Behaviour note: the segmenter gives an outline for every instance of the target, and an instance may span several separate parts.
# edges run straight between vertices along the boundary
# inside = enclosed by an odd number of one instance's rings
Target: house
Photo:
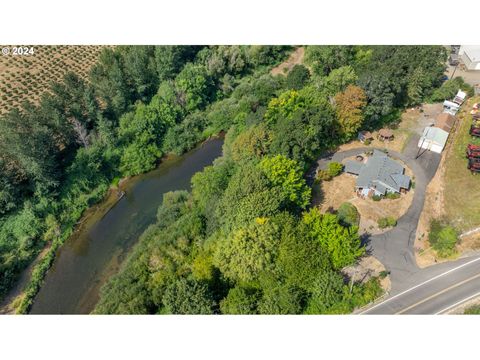
[[[372,141],[373,139],[373,135],[368,131],[360,131],[358,134],[358,140],[363,143],[365,143],[367,141]]]
[[[436,127],[448,132],[450,132],[455,124],[457,119],[456,117],[448,113],[441,113],[441,114],[437,116],[435,124]]]
[[[378,139],[382,141],[390,141],[394,139],[394,135],[392,130],[383,128],[384,129],[380,129],[378,133]]]
[[[464,46],[462,45],[459,50],[458,54],[461,60],[465,66],[467,70],[480,70],[480,46],[478,45],[468,46]]]
[[[373,155],[368,158],[366,163],[353,160],[346,161],[344,171],[351,174],[358,175],[355,186],[357,193],[362,196],[384,195],[388,193],[398,193],[403,192],[409,189],[411,180],[409,176],[404,175],[404,167],[399,163],[393,160],[385,153],[378,150],[374,150]]]
[[[448,132],[438,127],[431,126],[425,128],[421,137],[419,140],[418,145],[419,148],[430,150],[437,153],[441,153],[445,147],[449,134]]]

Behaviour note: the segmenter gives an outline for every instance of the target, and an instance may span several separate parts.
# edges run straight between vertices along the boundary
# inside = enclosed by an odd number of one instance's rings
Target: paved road
[[[407,313],[417,313],[430,314],[435,313],[447,307],[480,291],[480,276],[469,279],[476,274],[480,274],[480,261],[469,263],[474,257],[460,259],[454,262],[443,263],[421,270],[416,264],[414,253],[414,243],[418,220],[424,205],[426,187],[435,174],[441,158],[439,154],[426,151],[417,158],[418,149],[417,145],[419,137],[415,135],[410,140],[403,153],[388,151],[391,157],[404,161],[413,172],[415,177],[415,191],[412,203],[406,213],[398,219],[397,226],[391,230],[379,235],[368,236],[364,239],[368,252],[382,262],[390,274],[392,287],[387,301],[380,306],[375,306],[364,313],[393,314],[399,312],[421,301],[424,301],[404,311]],[[363,147],[327,155],[318,161],[319,167],[324,168],[328,162],[334,161],[340,162],[346,158],[360,154],[371,148]],[[452,286],[459,282],[461,286]],[[446,289],[449,291],[438,293]]]
[[[446,313],[456,306],[472,298],[480,295],[480,256],[472,259],[462,259],[461,263],[453,268],[431,277],[427,280],[419,283],[396,295],[392,296],[386,300],[366,310],[360,314],[439,314]]]

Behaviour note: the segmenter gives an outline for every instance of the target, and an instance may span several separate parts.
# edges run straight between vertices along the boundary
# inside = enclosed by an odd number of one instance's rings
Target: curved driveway
[[[392,287],[389,295],[393,297],[412,287],[468,262],[472,258],[463,258],[456,261],[439,264],[421,270],[416,264],[414,253],[414,242],[419,218],[424,204],[426,187],[435,174],[441,158],[440,154],[427,151],[422,153],[417,157],[419,135],[414,135],[410,140],[403,153],[388,150],[389,155],[393,158],[402,160],[414,172],[415,190],[414,197],[411,205],[405,214],[398,219],[397,226],[391,230],[379,235],[367,236],[364,240],[368,252],[382,262],[386,268],[390,272]],[[340,162],[346,158],[360,154],[373,148],[367,147],[362,147],[327,155],[318,161],[319,167],[324,168],[327,163],[331,161]]]

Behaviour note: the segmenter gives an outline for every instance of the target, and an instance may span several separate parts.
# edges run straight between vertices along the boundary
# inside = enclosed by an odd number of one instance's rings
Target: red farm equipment
[[[480,159],[473,158],[469,158],[468,161],[468,165],[467,167],[473,174],[480,173]]]
[[[466,153],[466,157],[469,159],[473,159],[472,158],[476,159],[480,159],[480,145],[476,145],[470,144],[467,147]]]
[[[470,128],[470,135],[477,137],[480,137],[480,127],[478,127],[474,124],[472,124]]]

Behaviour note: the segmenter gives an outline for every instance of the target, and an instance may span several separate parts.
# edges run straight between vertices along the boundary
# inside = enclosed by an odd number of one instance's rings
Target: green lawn
[[[458,116],[459,120],[456,130],[454,134],[452,148],[448,150],[445,166],[445,206],[446,214],[451,223],[459,229],[464,231],[480,225],[480,174],[474,176],[467,168],[467,160],[465,156],[466,147],[469,143],[480,145],[480,140],[469,135],[469,131],[472,117],[469,113],[472,108],[472,104],[480,101],[480,96],[469,100]]]

